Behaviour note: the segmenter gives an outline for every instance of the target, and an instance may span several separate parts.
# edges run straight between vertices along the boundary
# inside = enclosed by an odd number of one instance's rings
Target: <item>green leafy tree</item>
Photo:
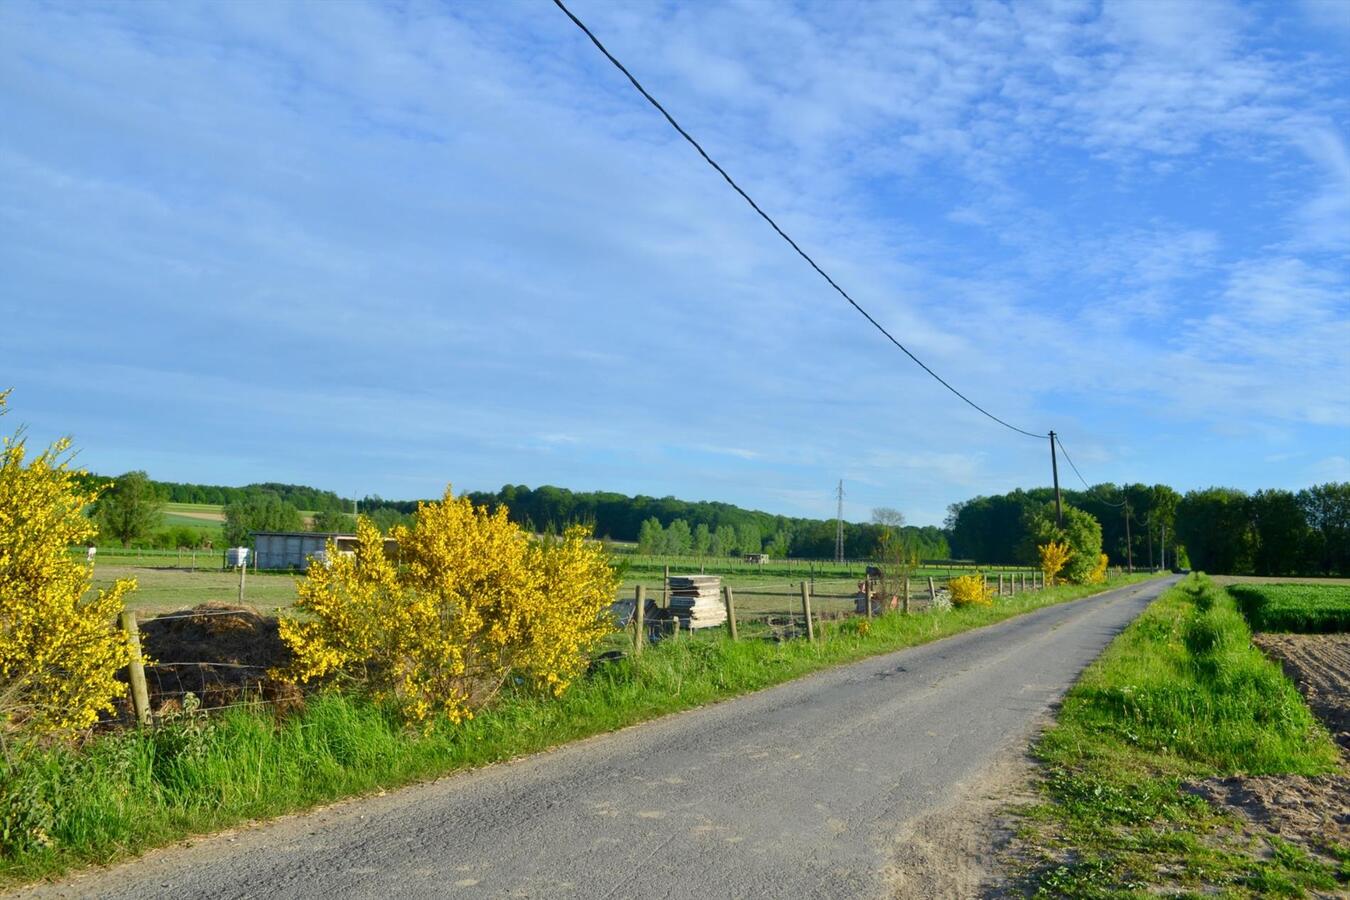
[[[1298,501],[1310,530],[1310,554],[1312,567],[1321,574],[1350,576],[1350,482],[1331,482],[1299,491]]]
[[[1188,492],[1178,503],[1176,515],[1177,538],[1184,544],[1193,566],[1210,574],[1248,574],[1252,573],[1256,538],[1248,512],[1247,495],[1240,490],[1225,488],[1211,488]]]
[[[738,528],[738,546],[742,555],[762,552],[762,538],[758,527],[750,523],[745,523]]]
[[[394,527],[399,526],[411,527],[413,519],[412,514],[400,512],[397,508],[382,506],[363,513],[363,516],[371,521],[381,533],[387,535]]]
[[[790,533],[780,528],[774,535],[768,547],[768,551],[774,559],[785,559],[790,553],[791,539]]]
[[[711,550],[713,556],[730,556],[736,549],[738,545],[738,537],[735,527],[728,525],[719,525],[714,532]]]
[[[665,545],[665,533],[660,521],[655,517],[650,517],[643,522],[640,528],[638,540],[638,550],[639,554],[651,555],[663,552]]]
[[[683,519],[675,519],[666,530],[666,548],[668,553],[680,556],[688,555],[691,551],[693,542],[693,536],[688,522]]]
[[[311,530],[319,533],[342,534],[355,534],[356,522],[352,516],[344,512],[333,510],[320,510],[314,517]]]
[[[1063,527],[1058,527],[1055,504],[1048,503],[1028,510],[1024,524],[1027,540],[1023,550],[1023,560],[1030,564],[1040,566],[1040,554],[1038,548],[1052,542],[1067,544],[1072,553],[1062,573],[1067,580],[1080,584],[1089,583],[1102,551],[1102,529],[1097,519],[1085,511],[1069,506],[1063,507]]]
[[[700,558],[707,555],[712,545],[712,536],[711,531],[708,525],[704,523],[699,523],[693,531],[692,545],[694,554]]]
[[[118,540],[124,548],[135,541],[147,538],[160,525],[165,502],[162,494],[144,471],[133,471],[120,476],[98,501],[95,508],[95,517],[101,533]]]
[[[1255,538],[1253,561],[1255,575],[1286,575],[1304,573],[1309,567],[1312,548],[1311,534],[1304,511],[1293,492],[1275,489],[1258,491],[1250,497],[1248,507]]]
[[[303,519],[299,511],[291,504],[282,500],[277,494],[268,491],[249,495],[225,506],[224,536],[229,546],[239,546],[247,544],[253,531],[303,531]]]

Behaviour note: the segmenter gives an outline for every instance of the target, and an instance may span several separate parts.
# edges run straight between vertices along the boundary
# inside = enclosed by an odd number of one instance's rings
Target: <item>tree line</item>
[[[1207,488],[1182,494],[1165,484],[1099,484],[1086,491],[1063,490],[1063,505],[1090,515],[1100,529],[1100,549],[1113,565],[1181,565],[1219,574],[1296,575],[1350,575],[1350,482],[1332,482],[1294,491],[1274,489],[1248,493],[1232,488]],[[724,503],[601,492],[576,492],[553,486],[506,485],[496,492],[468,492],[470,501],[493,509],[505,504],[513,521],[532,531],[558,531],[572,523],[590,524],[598,537],[637,544],[640,552],[671,555],[728,556],[767,552],[773,557],[828,558],[835,554],[835,520],[781,516]],[[202,531],[179,525],[167,533],[159,524],[164,502],[214,502],[211,497],[223,498],[225,543],[246,544],[252,531],[352,532],[352,503],[331,492],[302,486],[267,483],[230,487],[152,481],[141,471],[114,478],[92,475],[85,478],[92,488],[116,481],[94,508],[103,534],[128,546],[157,536],[182,542],[202,539]],[[876,522],[844,522],[844,554],[851,559],[872,557],[883,534],[898,534],[921,559],[958,558],[999,565],[1035,564],[1035,536],[1044,532],[1043,512],[1054,500],[1053,488],[1034,488],[972,499],[951,505],[943,528],[904,526],[898,511],[877,509]],[[383,531],[410,520],[418,501],[391,501],[368,495],[358,505]],[[315,512],[307,522],[301,509]]]
[[[1320,484],[1297,492],[1275,489],[1247,493],[1233,488],[1209,488],[1181,494],[1165,484],[1100,484],[1087,491],[1063,490],[1063,504],[1090,513],[1101,524],[1102,548],[1113,565],[1125,565],[1131,558],[1136,567],[1162,564],[1179,565],[1217,574],[1294,575],[1350,575],[1350,482]],[[1054,491],[1049,487],[978,497],[951,506],[945,525],[955,555],[993,564],[1032,563],[1027,512],[1054,502]]]
[[[578,492],[547,485],[532,489],[524,485],[508,485],[495,492],[469,492],[469,500],[493,509],[505,504],[513,521],[534,531],[556,530],[574,521],[592,526],[597,536],[617,541],[638,543],[639,552],[670,555],[727,556],[766,552],[773,557],[829,558],[835,555],[836,525],[834,520],[783,516],[713,501],[685,501],[670,497],[630,496],[609,492]],[[899,522],[844,523],[844,555],[850,559],[868,558],[875,552],[879,536],[888,529],[899,528],[911,548],[924,559],[947,559],[950,555],[945,533],[936,526],[900,526]]]

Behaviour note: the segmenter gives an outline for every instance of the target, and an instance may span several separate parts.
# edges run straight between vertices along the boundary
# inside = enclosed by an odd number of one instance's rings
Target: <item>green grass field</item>
[[[1272,584],[1236,584],[1228,588],[1254,630],[1274,632],[1329,633],[1350,631],[1350,585]]]
[[[100,549],[96,558],[94,589],[102,588],[121,578],[136,578],[139,589],[129,598],[128,606],[150,615],[209,601],[238,603],[238,574],[222,570],[224,551],[128,550]],[[862,565],[856,577],[828,567],[812,581],[809,566],[791,576],[787,570],[734,569],[720,574],[724,583],[735,591],[738,613],[745,617],[799,614],[801,606],[800,586],[805,579],[811,587],[813,611],[830,615],[852,612]],[[294,599],[296,576],[289,573],[251,572],[245,578],[245,602],[267,613],[290,606]],[[615,599],[632,599],[639,584],[645,586],[649,598],[660,601],[664,584],[662,567],[649,574],[636,575],[629,569]],[[927,600],[927,579],[931,573],[940,589],[946,582],[948,569],[923,570],[912,579],[913,597],[916,604]],[[1004,570],[1007,588],[1011,592],[1014,572]],[[998,570],[991,570],[991,583],[997,584]],[[695,574],[684,570],[672,568],[672,574]]]
[[[383,789],[513,757],[777,684],[813,671],[926,642],[1144,578],[1137,575],[1105,585],[1059,587],[1000,600],[994,605],[907,616],[889,614],[875,619],[867,632],[846,623],[825,625],[817,641],[730,640],[721,628],[658,643],[641,656],[599,666],[558,700],[513,692],[460,726],[442,722],[426,729],[407,729],[393,712],[355,695],[327,693],[311,698],[303,710],[280,718],[264,705],[239,706],[214,717],[181,720],[152,729],[105,735],[79,746],[41,746],[0,760],[0,886],[53,875],[82,864],[110,862],[197,833],[213,831],[247,820],[284,814],[356,794]]]
[[[1232,597],[1203,576],[1193,576],[1158,599],[1116,639],[1067,695],[1055,724],[1034,749],[1043,764],[1043,802],[1024,811],[1019,863],[1024,870],[1020,888],[1036,896],[1300,896],[1311,890],[1342,894],[1350,877],[1350,848],[1330,846],[1319,859],[1280,839],[1224,838],[1233,833],[1234,821],[1182,786],[1188,781],[1231,775],[1316,775],[1340,771],[1338,750],[1279,667],[1250,644],[1251,633]]]
[[[213,567],[203,568],[195,572],[162,566],[111,564],[102,558],[96,565],[92,591],[108,587],[118,579],[135,578],[138,588],[127,597],[126,607],[144,615],[152,615],[210,602],[238,604],[239,577],[236,571],[221,571],[219,554],[201,553],[198,560]],[[256,575],[250,570],[245,579],[245,603],[270,616],[290,607],[295,601],[296,576],[288,573],[260,573]]]

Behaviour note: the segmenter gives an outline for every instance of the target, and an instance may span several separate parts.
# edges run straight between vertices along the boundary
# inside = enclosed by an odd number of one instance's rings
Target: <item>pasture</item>
[[[639,584],[646,588],[647,596],[663,606],[664,570],[669,564],[671,575],[716,574],[735,592],[738,614],[749,617],[797,615],[801,608],[800,592],[803,581],[810,587],[813,610],[826,616],[853,612],[855,594],[868,564],[864,561],[843,563],[788,560],[762,565],[746,564],[734,559],[705,560],[702,565],[693,559],[621,557],[621,581],[615,600],[632,599]],[[106,587],[119,578],[136,577],[139,588],[128,599],[128,606],[145,614],[155,614],[208,602],[238,603],[238,574],[223,569],[224,551],[128,549],[100,549],[96,560],[94,588]],[[245,580],[245,602],[268,614],[293,605],[297,574],[249,570]],[[912,593],[916,606],[927,599],[927,578],[932,577],[939,588],[944,587],[948,578],[976,570],[970,567],[921,567],[914,572]],[[993,566],[981,568],[996,585],[1000,572],[1010,585],[1025,572],[1030,583],[1032,570]]]

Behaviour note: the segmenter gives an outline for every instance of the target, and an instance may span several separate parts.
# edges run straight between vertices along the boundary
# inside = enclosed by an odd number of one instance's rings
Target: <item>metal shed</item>
[[[263,570],[289,570],[306,571],[311,559],[317,556],[322,559],[328,540],[332,539],[337,545],[339,552],[353,552],[358,542],[355,535],[309,532],[255,532],[253,536],[257,568]]]

